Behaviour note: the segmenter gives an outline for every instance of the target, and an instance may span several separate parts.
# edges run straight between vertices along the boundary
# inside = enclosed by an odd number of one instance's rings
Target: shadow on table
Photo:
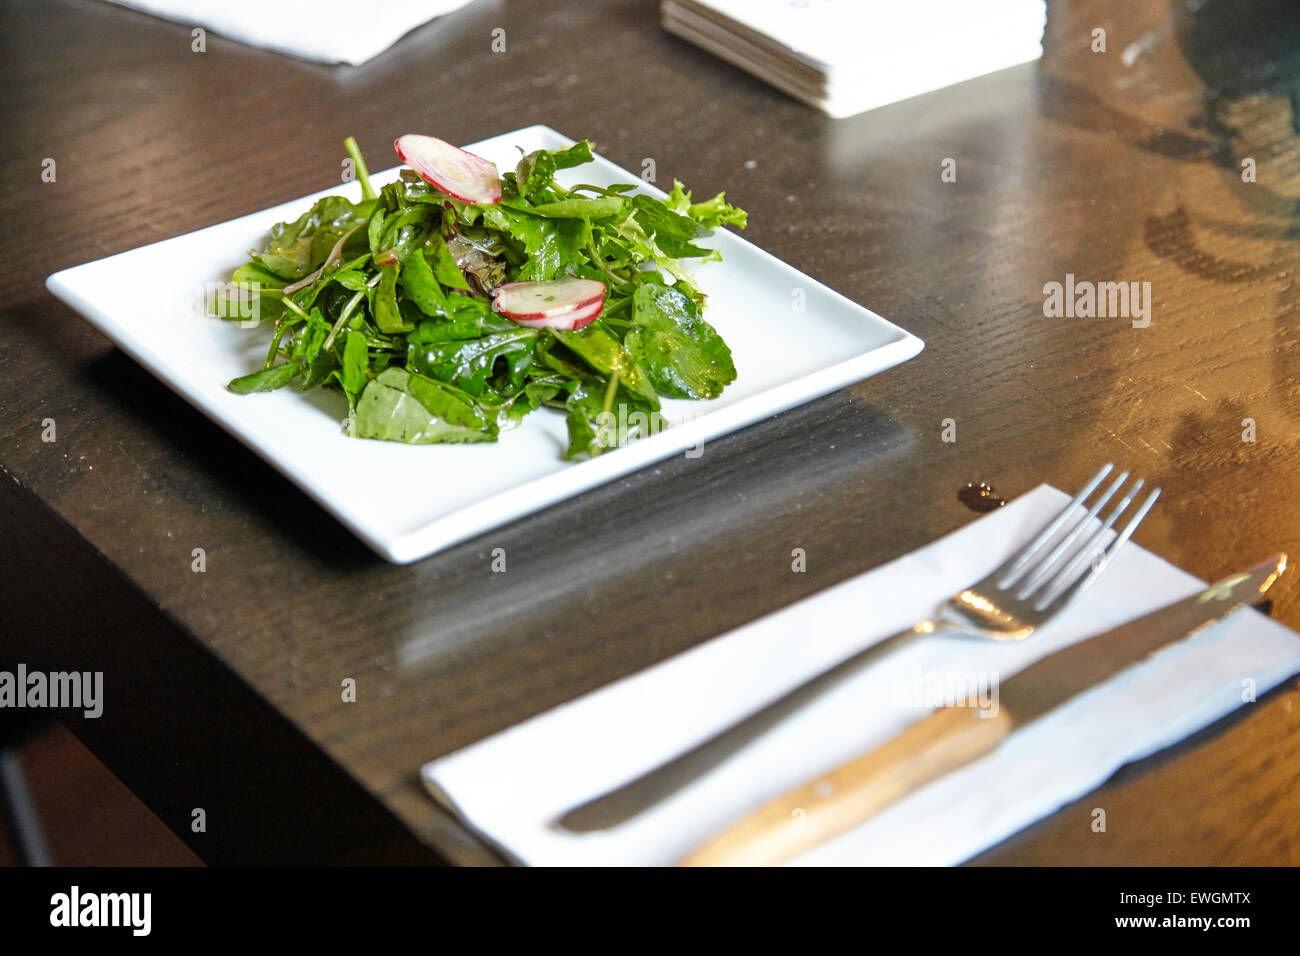
[[[260,523],[295,541],[301,551],[336,569],[360,568],[383,563],[381,559],[300,489],[117,348],[84,366],[83,374],[101,391],[112,395],[135,420],[147,423],[158,435],[160,445],[167,450],[160,458],[164,466],[143,476],[151,490],[189,502],[203,496],[203,507],[230,515],[247,510],[254,513]],[[207,497],[197,483],[173,474],[172,466],[185,460],[200,462],[229,492],[230,498]]]
[[[481,536],[416,565],[416,574],[451,578],[470,559],[478,570],[486,568],[496,547],[509,562],[507,574],[480,574],[437,596],[436,625],[399,637],[396,661],[414,678],[462,645],[514,640],[524,617],[535,622],[576,603],[580,612],[608,613],[600,604],[603,587],[635,570],[641,597],[653,605],[657,594],[670,603],[676,580],[725,570],[766,543],[805,501],[813,503],[822,492],[872,477],[883,488],[888,464],[907,452],[915,438],[884,411],[843,390],[707,444],[698,459],[678,455]],[[766,596],[778,606],[795,597],[772,591]],[[788,547],[781,551],[783,567],[789,564]],[[755,605],[750,616],[770,609]],[[696,609],[678,608],[684,616]]]

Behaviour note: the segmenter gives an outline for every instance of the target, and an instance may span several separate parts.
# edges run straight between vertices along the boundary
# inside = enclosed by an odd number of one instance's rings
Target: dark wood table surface
[[[364,68],[320,67],[208,36],[206,53],[192,52],[190,29],[94,0],[20,0],[0,7],[3,243],[0,319],[0,662],[105,672],[106,712],[99,720],[66,718],[76,733],[208,862],[496,861],[494,854],[422,793],[419,765],[922,545],[974,519],[956,493],[967,480],[987,480],[1009,498],[1044,482],[1074,488],[1105,459],[1136,470],[1166,489],[1136,540],[1195,575],[1212,579],[1281,549],[1300,556],[1300,93],[1300,36],[1279,2],[1122,2],[1051,3],[1044,60],[847,120],[830,121],[659,29],[655,2],[479,2],[413,33]],[[925,338],[926,351],[901,367],[707,445],[702,458],[670,460],[407,567],[386,564],[262,461],[144,371],[42,287],[48,273],[290,200],[338,180],[344,136],[355,134],[376,168],[389,166],[394,135],[416,129],[463,143],[537,122],[592,141],[613,161],[634,170],[653,157],[661,184],[676,176],[704,195],[723,189],[751,213],[747,239]],[[1119,774],[1104,787],[977,858],[986,863],[1300,863],[1300,697],[1294,680],[1191,739]],[[1152,320],[1045,317],[1043,285],[1070,274],[1092,281],[1151,282]],[[1276,619],[1300,628],[1300,588],[1291,581],[1272,602]],[[508,573],[490,573],[495,547],[507,549]],[[1092,808],[1107,809],[1107,833],[1091,832]],[[807,573],[791,573],[793,548],[806,549]],[[206,810],[207,832],[190,832],[193,809]],[[355,678],[357,702],[342,703],[339,685]],[[1107,52],[1091,50],[1093,28],[1107,30]],[[57,182],[41,181],[44,158],[56,159]],[[506,29],[507,52],[490,49],[495,27]],[[939,178],[947,157],[956,160],[957,182]],[[196,547],[206,549],[206,572],[190,569]],[[956,420],[957,441],[941,440],[945,418]],[[55,419],[57,441],[42,441],[44,419]]]

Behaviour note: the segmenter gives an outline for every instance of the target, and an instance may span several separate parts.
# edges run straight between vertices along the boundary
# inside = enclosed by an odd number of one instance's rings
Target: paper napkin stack
[[[1046,15],[1044,0],[661,0],[663,27],[833,117],[844,117],[1039,58]]]
[[[386,50],[405,34],[434,18],[466,5],[471,0],[390,0],[380,5],[360,5],[344,0],[279,0],[269,3],[259,0],[110,0],[121,5],[195,28],[203,28],[235,41],[316,62],[361,65]]]

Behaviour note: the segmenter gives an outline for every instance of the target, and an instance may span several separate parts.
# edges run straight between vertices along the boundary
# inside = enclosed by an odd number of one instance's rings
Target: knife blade
[[[783,861],[853,827],[910,792],[993,751],[1005,737],[1123,671],[1192,636],[1244,606],[1258,602],[1286,568],[1286,554],[1278,554],[1249,569],[1226,578],[1193,595],[1106,632],[1048,655],[1000,685],[998,710],[991,718],[978,709],[957,707],[939,709],[887,743],[779,797],[717,835],[687,857],[681,865],[764,865]]]

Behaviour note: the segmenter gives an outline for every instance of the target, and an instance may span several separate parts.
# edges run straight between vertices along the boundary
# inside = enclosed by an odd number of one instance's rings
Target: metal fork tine
[[[1045,558],[1036,563],[1036,567],[1027,573],[1028,577],[1019,583],[1018,599],[1023,600],[1035,591],[1040,582],[1050,573],[1056,563],[1067,551],[1077,538],[1085,531],[1092,520],[1129,478],[1129,471],[1123,471],[1112,483],[1084,515]]]
[[[1113,463],[1106,463],[1085,486],[1032,540],[1000,566],[990,577],[997,581],[997,587],[1005,589],[1015,575],[1024,565],[1059,529],[1080,503],[1090,495],[1113,468]]]
[[[1133,500],[1137,492],[1141,490],[1145,480],[1139,478],[1115,506],[1107,518],[1065,564],[1063,568],[1038,592],[1039,600],[1034,604],[1037,610],[1040,604],[1046,605],[1048,597],[1060,589],[1066,582],[1070,580],[1081,565],[1093,558],[1098,544]]]
[[[1103,552],[1100,560],[1092,562],[1088,571],[1062,590],[1055,586],[1035,606],[1036,610],[1043,610],[1053,605],[1053,613],[1082,592],[1095,581],[1129,540],[1161,494],[1161,490],[1158,486],[1147,497],[1122,530]],[[1093,546],[1091,541],[1080,553],[1086,558]],[[1117,514],[1112,516],[1112,521],[1129,503],[1125,500],[1117,509]],[[1128,498],[1135,496],[1142,483],[1140,479]],[[1105,527],[1099,533],[1104,533]]]

